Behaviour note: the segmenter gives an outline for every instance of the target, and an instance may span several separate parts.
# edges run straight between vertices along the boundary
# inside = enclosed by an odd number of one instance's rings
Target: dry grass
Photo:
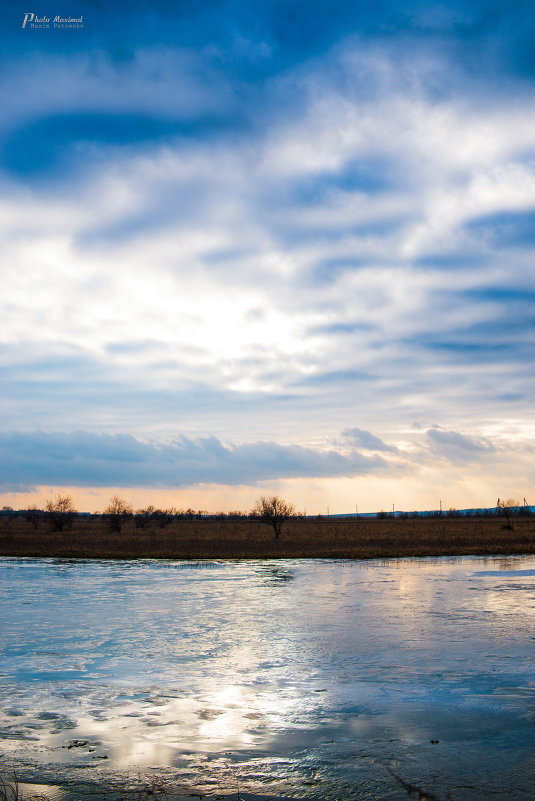
[[[12,782],[4,780],[0,776],[0,801],[22,801],[22,794],[15,776]]]
[[[73,558],[120,558],[227,559],[256,558],[371,558],[479,554],[535,554],[535,516],[518,519],[514,531],[506,530],[501,517],[378,519],[370,518],[348,519],[325,518],[321,519],[292,518],[285,524],[280,540],[275,540],[272,529],[258,521],[246,519],[225,519],[175,520],[163,529],[153,525],[137,530],[133,521],[127,522],[120,533],[111,531],[102,519],[77,517],[71,531],[49,532],[44,523],[37,531],[22,518],[1,518],[0,523],[0,556],[47,556]]]

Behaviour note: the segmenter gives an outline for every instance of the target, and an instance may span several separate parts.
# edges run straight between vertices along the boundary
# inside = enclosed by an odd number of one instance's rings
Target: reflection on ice
[[[150,770],[203,792],[236,789],[313,798],[407,798],[387,769],[436,793],[466,799],[531,797],[535,781],[535,763],[531,754],[531,734],[535,713],[534,620],[535,598],[535,557],[501,560],[476,558],[375,562],[256,562],[191,564],[154,562],[60,562],[52,560],[0,560],[3,639],[0,652],[1,736],[0,774],[14,769],[28,781],[118,781]]]

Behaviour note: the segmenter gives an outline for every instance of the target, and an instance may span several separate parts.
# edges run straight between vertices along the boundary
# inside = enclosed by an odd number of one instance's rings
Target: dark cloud
[[[3,160],[10,171],[23,175],[39,175],[60,169],[64,171],[95,156],[97,146],[100,159],[107,149],[123,146],[136,147],[170,143],[180,134],[191,133],[191,128],[164,119],[132,114],[111,114],[94,113],[90,114],[74,114],[46,117],[13,132],[3,150]],[[197,134],[201,134],[201,126],[198,122],[195,128]],[[213,123],[207,122],[207,126],[213,127]]]
[[[494,453],[495,449],[494,445],[487,439],[470,437],[455,431],[450,431],[437,428],[427,430],[426,435],[429,446],[433,452],[453,462],[461,462],[480,461],[483,455]]]
[[[4,125],[9,125],[11,105],[24,108],[22,122],[10,129],[3,148],[4,162],[15,173],[34,173],[49,165],[59,165],[68,154],[70,166],[102,155],[85,147],[89,143],[122,148],[165,141],[179,134],[187,139],[264,127],[288,115],[306,101],[305,78],[335,48],[351,40],[350,50],[365,51],[373,43],[389,53],[396,63],[409,63],[416,52],[428,62],[436,51],[449,63],[419,74],[433,98],[461,89],[466,93],[475,74],[489,87],[493,74],[535,73],[532,42],[535,31],[535,11],[528,5],[517,3],[514,11],[491,2],[410,4],[395,1],[376,3],[360,0],[311,1],[261,0],[246,3],[236,0],[216,4],[209,0],[187,5],[159,3],[157,9],[141,2],[104,4],[71,0],[68,15],[84,17],[84,29],[76,32],[22,30],[23,11],[16,0],[4,4],[0,42],[8,70],[14,75],[35,60],[28,84],[44,77],[42,91],[48,102],[36,103],[29,84],[25,94],[11,81],[10,91],[16,94],[3,107]],[[399,181],[400,161],[395,163],[386,153],[363,159],[353,158],[343,170],[319,173],[314,181],[304,179],[294,190],[304,203],[316,202],[334,189],[380,193]],[[354,71],[350,81],[336,59],[326,70],[330,78],[348,97],[373,98],[382,77],[377,64]],[[399,80],[413,80],[409,67],[399,70]],[[77,78],[70,87],[64,76],[70,73]],[[470,89],[476,97],[481,91],[481,85]],[[291,70],[301,73],[289,79]]]
[[[462,42],[458,57],[475,64],[493,59],[501,66],[525,73],[532,71],[534,61],[529,49],[535,29],[535,13],[529,0],[518,0],[514,5],[497,3],[490,0],[447,0],[443,2],[402,2],[395,0],[371,3],[366,0],[331,0],[328,5],[322,0],[250,0],[246,4],[240,0],[201,0],[195,3],[181,4],[160,0],[157,5],[149,5],[140,1],[105,3],[98,0],[71,0],[62,11],[74,16],[84,14],[85,28],[68,37],[61,31],[54,36],[29,38],[21,29],[22,9],[18,0],[5,0],[3,7],[3,43],[8,54],[40,48],[53,52],[68,52],[80,48],[98,47],[112,51],[116,60],[128,60],[139,46],[163,45],[196,48],[204,51],[228,70],[255,77],[273,74],[303,59],[324,52],[342,37],[354,32],[364,37],[388,37],[404,35],[411,40],[439,43]]]
[[[348,453],[267,442],[258,442],[239,445],[225,445],[215,437],[191,438],[182,436],[168,443],[142,442],[129,435],[110,435],[79,432],[66,434],[37,432],[16,432],[0,434],[0,460],[4,467],[3,491],[15,486],[43,485],[157,487],[168,488],[201,484],[221,484],[226,485],[249,484],[284,478],[367,475],[382,471],[388,464],[379,457],[367,457],[355,450]]]

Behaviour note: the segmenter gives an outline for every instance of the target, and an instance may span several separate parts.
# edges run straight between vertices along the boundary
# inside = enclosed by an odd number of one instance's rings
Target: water
[[[157,778],[197,793],[252,793],[295,798],[405,800],[408,794],[396,777],[445,799],[532,799],[535,794],[535,755],[532,748],[535,722],[535,557],[465,558],[369,562],[305,560],[236,563],[120,562],[0,559],[0,733],[0,776],[15,771],[26,782],[91,786]]]

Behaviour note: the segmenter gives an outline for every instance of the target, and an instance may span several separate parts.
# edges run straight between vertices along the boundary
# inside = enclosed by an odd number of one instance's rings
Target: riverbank
[[[175,520],[162,527],[151,525],[141,529],[135,527],[134,521],[127,521],[120,532],[111,531],[102,518],[76,518],[70,531],[50,532],[44,521],[37,530],[22,518],[3,519],[0,524],[0,555],[70,558],[123,559],[153,558],[198,560],[206,559],[318,558],[372,559],[383,558],[470,555],[535,554],[535,517],[518,518],[512,531],[506,528],[504,519],[500,517],[444,517],[432,518],[349,518],[294,518],[287,521],[279,539],[275,539],[273,529],[257,520],[243,518]]]

